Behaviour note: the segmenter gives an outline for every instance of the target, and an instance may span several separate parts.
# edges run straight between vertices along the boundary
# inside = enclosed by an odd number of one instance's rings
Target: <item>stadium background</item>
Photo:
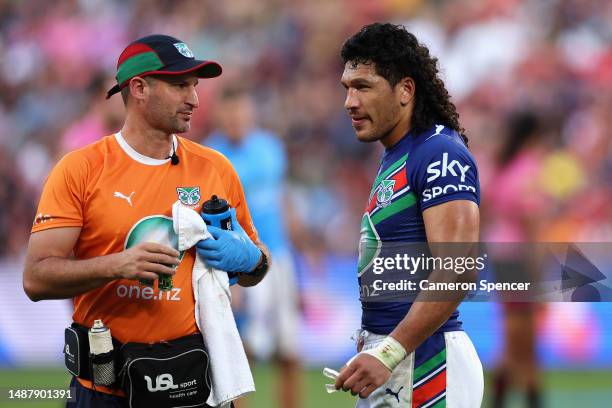
[[[320,366],[339,366],[353,353],[349,337],[360,321],[354,270],[360,218],[382,148],[357,143],[342,106],[344,97],[338,53],[343,40],[369,21],[404,22],[439,57],[444,78],[460,113],[480,168],[485,234],[490,220],[503,215],[488,207],[486,197],[508,187],[495,179],[496,156],[508,133],[506,117],[518,111],[530,110],[544,126],[536,149],[539,153],[535,190],[524,193],[540,197],[538,206],[520,209],[541,223],[538,238],[544,241],[577,241],[610,242],[612,235],[612,148],[608,131],[612,125],[612,3],[604,0],[508,0],[402,1],[398,0],[304,1],[112,1],[96,0],[20,1],[0,0],[0,279],[3,289],[0,299],[0,387],[64,386],[68,378],[60,367],[63,329],[70,316],[68,301],[29,302],[21,289],[21,271],[25,248],[41,187],[49,170],[63,153],[117,130],[123,121],[120,97],[106,102],[103,92],[111,86],[117,56],[129,41],[152,32],[172,34],[188,43],[196,55],[220,61],[225,70],[221,80],[203,81],[200,87],[200,108],[196,110],[189,138],[200,141],[214,128],[212,114],[216,92],[226,83],[238,81],[247,85],[257,101],[258,123],[278,134],[290,154],[287,193],[290,231],[299,272],[302,309],[300,349],[306,368],[307,406],[352,406],[347,396],[324,394]],[[612,396],[612,310],[608,304],[557,304],[548,305],[539,316],[539,355],[546,372],[547,400],[550,406],[604,406]],[[487,370],[493,367],[502,344],[498,305],[491,303],[463,304],[462,317]],[[254,407],[273,406],[270,367],[261,363],[255,370],[259,388]]]

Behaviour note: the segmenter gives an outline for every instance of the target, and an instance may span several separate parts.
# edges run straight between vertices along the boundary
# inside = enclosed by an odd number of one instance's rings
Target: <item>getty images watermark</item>
[[[417,257],[410,256],[406,254],[397,254],[393,257],[376,257],[373,261],[372,273],[379,275],[389,270],[402,271],[414,276],[418,271],[427,270],[435,270],[455,273],[461,275],[468,271],[483,271],[486,266],[487,254],[475,257],[440,257],[421,255]],[[404,279],[394,282],[388,282],[382,279],[377,279],[372,284],[374,291],[475,291],[479,290],[488,293],[496,291],[523,291],[528,290],[532,282],[491,282],[484,279],[477,282],[438,282],[425,279],[416,280]]]
[[[414,275],[417,271],[422,270],[441,269],[454,272],[458,274],[462,274],[467,270],[477,269],[479,271],[484,270],[485,266],[485,262],[488,257],[487,253],[476,257],[455,257],[449,256],[445,257],[427,256],[423,253],[416,257],[405,254],[396,254],[392,257],[375,257],[372,262],[373,266],[372,270],[374,274],[381,274],[386,270],[402,270]]]
[[[379,243],[373,242],[361,242],[359,264],[359,287],[362,300],[370,302],[411,302],[416,300],[431,301],[454,301],[459,294],[468,301],[501,301],[524,302],[577,301],[595,302],[600,301],[612,301],[612,280],[608,272],[612,270],[612,243],[528,243]]]

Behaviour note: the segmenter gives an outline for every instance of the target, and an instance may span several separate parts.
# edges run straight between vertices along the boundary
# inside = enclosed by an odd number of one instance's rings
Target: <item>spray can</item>
[[[96,319],[93,326],[89,329],[88,333],[90,356],[92,364],[92,379],[94,384],[108,386],[112,385],[115,381],[115,377],[113,347],[111,332],[109,328],[105,326],[101,319]]]

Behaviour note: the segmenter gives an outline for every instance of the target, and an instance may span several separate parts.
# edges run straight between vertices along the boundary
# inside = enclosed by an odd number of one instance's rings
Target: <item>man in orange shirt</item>
[[[234,232],[211,228],[213,240],[200,241],[196,251],[210,266],[239,275],[238,283],[245,287],[258,283],[267,271],[268,255],[254,228],[239,179],[230,162],[220,153],[175,135],[189,130],[192,113],[199,105],[195,88],[199,78],[212,78],[221,74],[221,67],[216,62],[196,60],[187,45],[172,37],[153,34],[133,42],[122,52],[117,65],[117,85],[110,90],[107,98],[120,91],[126,105],[126,119],[121,131],[66,155],[51,172],[43,190],[29,243],[24,273],[24,290],[32,300],[72,298],[74,305],[73,321],[81,328],[90,328],[98,318],[111,330],[113,341],[121,345],[128,343],[157,343],[199,334],[194,315],[195,304],[191,274],[195,258],[194,249],[179,253],[171,217],[171,206],[178,199],[198,212],[212,194],[226,199],[235,212]],[[76,390],[76,407],[102,407],[128,405],[128,399],[118,387],[93,385],[91,379],[78,376],[71,384]],[[159,274],[173,275],[173,288],[167,291],[139,284],[139,280],[156,280]]]

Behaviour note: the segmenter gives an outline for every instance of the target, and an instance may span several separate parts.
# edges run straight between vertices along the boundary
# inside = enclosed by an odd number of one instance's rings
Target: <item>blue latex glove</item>
[[[199,241],[196,245],[196,251],[204,260],[208,266],[227,272],[236,273],[248,273],[252,272],[259,262],[262,255],[261,251],[251,240],[241,227],[236,217],[235,209],[231,208],[231,214],[232,226],[233,230],[225,230],[212,226],[208,226],[207,229],[214,239],[208,239]]]

